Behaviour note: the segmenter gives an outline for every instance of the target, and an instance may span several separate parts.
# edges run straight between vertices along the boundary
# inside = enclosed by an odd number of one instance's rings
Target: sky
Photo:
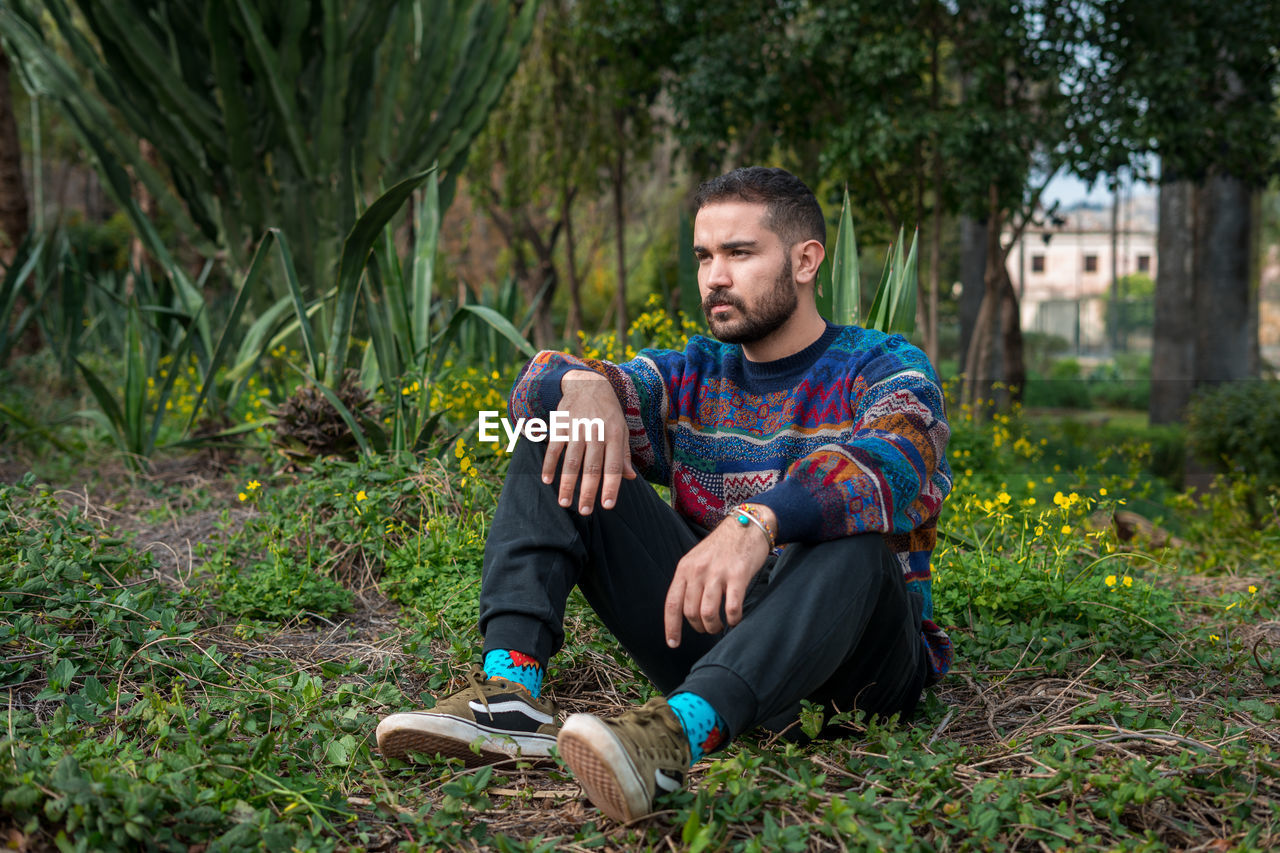
[[[1068,208],[1082,202],[1107,206],[1111,204],[1111,193],[1107,190],[1105,178],[1094,182],[1092,189],[1082,181],[1069,175],[1061,175],[1049,183],[1045,191],[1043,203],[1047,206],[1057,199],[1062,208]],[[1127,190],[1136,194],[1144,194],[1156,191],[1154,185],[1144,182],[1131,183]],[[1125,180],[1132,181],[1131,177],[1124,175]]]

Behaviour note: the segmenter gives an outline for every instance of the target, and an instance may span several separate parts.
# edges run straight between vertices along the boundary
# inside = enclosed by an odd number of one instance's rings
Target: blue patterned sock
[[[689,741],[691,752],[691,764],[700,760],[705,754],[714,750],[724,741],[727,725],[711,705],[703,698],[693,693],[685,692],[676,694],[668,698],[668,704],[679,720]]]
[[[517,651],[502,649],[494,649],[485,654],[483,666],[486,675],[490,677],[501,677],[526,687],[535,698],[539,697],[541,690],[544,674],[543,668],[535,658]]]

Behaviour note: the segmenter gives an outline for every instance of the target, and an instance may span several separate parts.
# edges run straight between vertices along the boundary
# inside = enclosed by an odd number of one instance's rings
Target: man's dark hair
[[[780,237],[786,246],[813,239],[825,245],[826,225],[821,208],[813,193],[804,182],[783,168],[752,166],[739,168],[701,184],[695,196],[695,209],[699,210],[709,204],[732,201],[762,204],[766,207],[764,224]]]

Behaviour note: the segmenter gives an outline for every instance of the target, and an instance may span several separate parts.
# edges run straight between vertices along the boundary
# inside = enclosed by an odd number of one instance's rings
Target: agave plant
[[[529,357],[534,349],[505,316],[486,305],[462,305],[443,318],[432,296],[435,274],[435,255],[440,217],[436,172],[433,168],[401,182],[376,199],[356,222],[345,240],[336,289],[324,298],[332,302],[333,323],[326,338],[318,338],[311,319],[318,304],[304,299],[286,242],[275,235],[294,308],[294,318],[281,334],[298,330],[308,364],[298,369],[306,379],[297,392],[296,411],[320,407],[321,398],[349,429],[355,446],[363,453],[418,451],[430,441],[443,413],[430,411],[431,386],[442,370],[446,352],[462,333],[478,323]],[[359,376],[368,392],[381,391],[390,402],[386,418],[363,416],[349,404],[356,396],[344,395],[338,379],[345,380],[358,309],[362,304],[369,338]],[[402,263],[390,235],[391,220],[420,188],[423,195],[413,208],[415,244]],[[307,444],[307,438],[288,426],[277,430],[275,445],[284,452]],[[416,385],[416,390],[405,395],[401,390]]]
[[[853,226],[847,190],[844,195],[829,274],[820,279],[819,309],[822,315],[841,325],[855,324],[885,332],[899,332],[908,336],[914,331],[916,318],[916,300],[918,285],[917,243],[918,231],[914,233],[909,250],[904,252],[904,231],[900,228],[898,237],[886,254],[886,263],[870,307],[864,316],[861,310],[860,273],[856,238]]]
[[[445,176],[455,173],[513,71],[532,30],[537,4],[499,0],[327,0],[323,3],[202,0],[163,3],[135,0],[8,0],[0,5],[0,33],[26,88],[65,114],[116,200],[156,259],[171,267],[168,251],[134,203],[128,171],[147,188],[168,221],[208,257],[223,250],[239,274],[250,265],[252,242],[273,226],[290,235],[304,284],[330,281],[343,236],[351,230],[362,193],[383,174],[393,181],[438,163]],[[199,293],[184,287],[186,309],[193,317],[200,305]],[[159,164],[139,150],[139,138],[152,144]],[[270,300],[287,295],[267,282]]]

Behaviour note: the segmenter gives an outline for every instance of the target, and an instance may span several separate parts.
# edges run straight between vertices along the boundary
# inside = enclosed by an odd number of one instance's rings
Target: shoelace
[[[679,739],[676,743],[682,743],[685,735],[682,727],[677,723],[673,726],[670,719],[659,710],[665,706],[658,700],[651,700],[631,712],[631,723],[639,728],[651,723],[663,729],[670,731],[672,735]],[[637,747],[649,753],[661,755],[674,759],[680,758],[680,750],[678,745],[664,744],[655,746],[638,743]]]
[[[483,669],[479,667],[474,667],[467,673],[467,680],[471,688],[478,696],[485,709],[486,713],[492,714],[483,686],[487,682],[488,678]]]

